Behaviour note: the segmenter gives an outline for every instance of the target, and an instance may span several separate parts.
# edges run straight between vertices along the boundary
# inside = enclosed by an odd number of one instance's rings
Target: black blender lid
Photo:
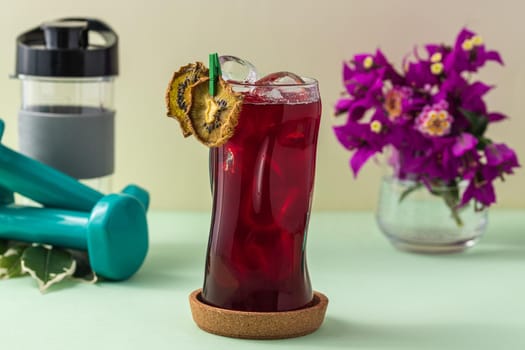
[[[95,19],[81,18],[64,18],[45,23],[22,34],[17,37],[16,76],[22,75],[48,77],[90,77],[113,76],[118,75],[118,36],[108,25],[101,21]],[[89,32],[97,32],[101,38],[103,42],[89,43]]]

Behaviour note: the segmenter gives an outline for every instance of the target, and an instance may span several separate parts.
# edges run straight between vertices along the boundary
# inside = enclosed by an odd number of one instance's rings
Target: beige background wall
[[[186,63],[197,60],[207,61],[207,54],[214,51],[244,57],[255,63],[262,72],[285,70],[319,78],[324,108],[319,147],[315,208],[320,210],[333,209],[366,209],[375,206],[380,170],[371,164],[365,168],[357,182],[353,180],[348,167],[348,153],[337,144],[332,134],[332,108],[342,88],[340,74],[342,60],[357,52],[374,50],[378,44],[396,64],[414,44],[429,41],[452,41],[462,25],[466,25],[480,32],[487,44],[500,50],[506,63],[504,70],[492,64],[481,77],[499,86],[489,95],[489,106],[511,115],[511,120],[490,130],[491,135],[515,147],[525,163],[525,102],[525,23],[523,19],[525,3],[520,0],[478,1],[443,0],[438,1],[394,0],[371,1],[355,0],[252,0],[169,0],[97,0],[83,1],[61,0],[0,0],[0,116],[6,120],[8,129],[3,142],[16,148],[16,115],[19,104],[19,83],[8,79],[14,68],[15,35],[43,21],[64,16],[90,16],[102,18],[113,26],[120,36],[121,74],[116,84],[117,132],[117,171],[114,178],[115,189],[133,181],[147,187],[152,192],[154,208],[179,209],[208,209],[210,204],[207,170],[207,150],[193,140],[183,140],[175,121],[166,118],[163,102],[164,91],[173,70]],[[512,207],[525,207],[525,172],[521,171],[498,188],[499,206]]]

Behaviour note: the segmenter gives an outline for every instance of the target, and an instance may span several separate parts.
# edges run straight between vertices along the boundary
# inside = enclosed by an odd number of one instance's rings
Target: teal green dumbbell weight
[[[111,280],[124,280],[132,276],[141,266],[146,256],[148,248],[148,231],[145,210],[144,206],[135,198],[126,194],[111,194],[98,201],[90,213],[56,209],[13,206],[6,206],[0,207],[0,238],[54,245],[72,249],[87,250],[91,267],[98,275]]]
[[[0,187],[22,195],[48,207],[85,211],[89,212],[103,196],[105,195],[81,183],[77,180],[55,169],[12,150],[0,143]],[[149,196],[147,191],[135,185],[129,185],[122,192],[135,197],[141,202],[147,211],[149,204]],[[5,126],[4,122],[0,119],[0,140],[3,134]]]

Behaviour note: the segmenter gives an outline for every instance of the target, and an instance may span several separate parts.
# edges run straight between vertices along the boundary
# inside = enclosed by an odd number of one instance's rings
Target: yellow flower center
[[[400,92],[394,90],[390,90],[387,94],[385,100],[384,107],[388,115],[390,120],[393,120],[401,115],[402,111],[402,97]]]
[[[371,131],[375,133],[377,133],[381,132],[382,128],[382,123],[380,121],[376,120],[375,120],[371,122],[370,127]]]
[[[472,37],[471,41],[472,41],[473,46],[479,46],[483,45],[484,42],[482,37],[478,35]]]
[[[428,134],[434,136],[441,136],[445,134],[449,131],[450,127],[450,123],[447,117],[447,112],[443,111],[438,112],[432,111],[428,114],[428,118],[425,122],[423,127]]]
[[[444,66],[441,62],[435,62],[437,63],[433,63],[430,68],[431,68],[431,70],[432,74],[437,75],[441,74],[443,72]]]
[[[374,62],[372,57],[370,56],[368,56],[364,59],[363,64],[363,65],[365,69],[369,69],[373,66]]]
[[[461,45],[463,50],[468,51],[472,50],[474,43],[472,39],[465,39],[467,40],[463,41],[462,45]]]
[[[430,61],[433,63],[441,62],[442,60],[442,53],[438,52],[436,52],[430,57]]]

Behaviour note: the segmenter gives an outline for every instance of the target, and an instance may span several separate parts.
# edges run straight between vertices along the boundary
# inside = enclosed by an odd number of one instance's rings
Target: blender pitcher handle
[[[106,41],[107,44],[106,47],[116,46],[118,42],[118,37],[116,33],[109,25],[102,21],[95,19],[89,18],[71,17],[69,18],[64,18],[57,20],[57,22],[74,21],[83,21],[87,22],[87,31],[99,32],[103,37]]]
[[[70,17],[47,22],[37,27],[23,33],[17,37],[17,51],[16,76],[49,76],[72,77],[101,77],[118,75],[118,35],[105,23],[96,19],[76,17]],[[90,31],[99,33],[104,42],[90,45],[88,35]],[[35,50],[35,45],[44,46],[47,50]],[[66,62],[83,62],[85,63],[72,65]],[[57,66],[56,62],[64,63]]]

